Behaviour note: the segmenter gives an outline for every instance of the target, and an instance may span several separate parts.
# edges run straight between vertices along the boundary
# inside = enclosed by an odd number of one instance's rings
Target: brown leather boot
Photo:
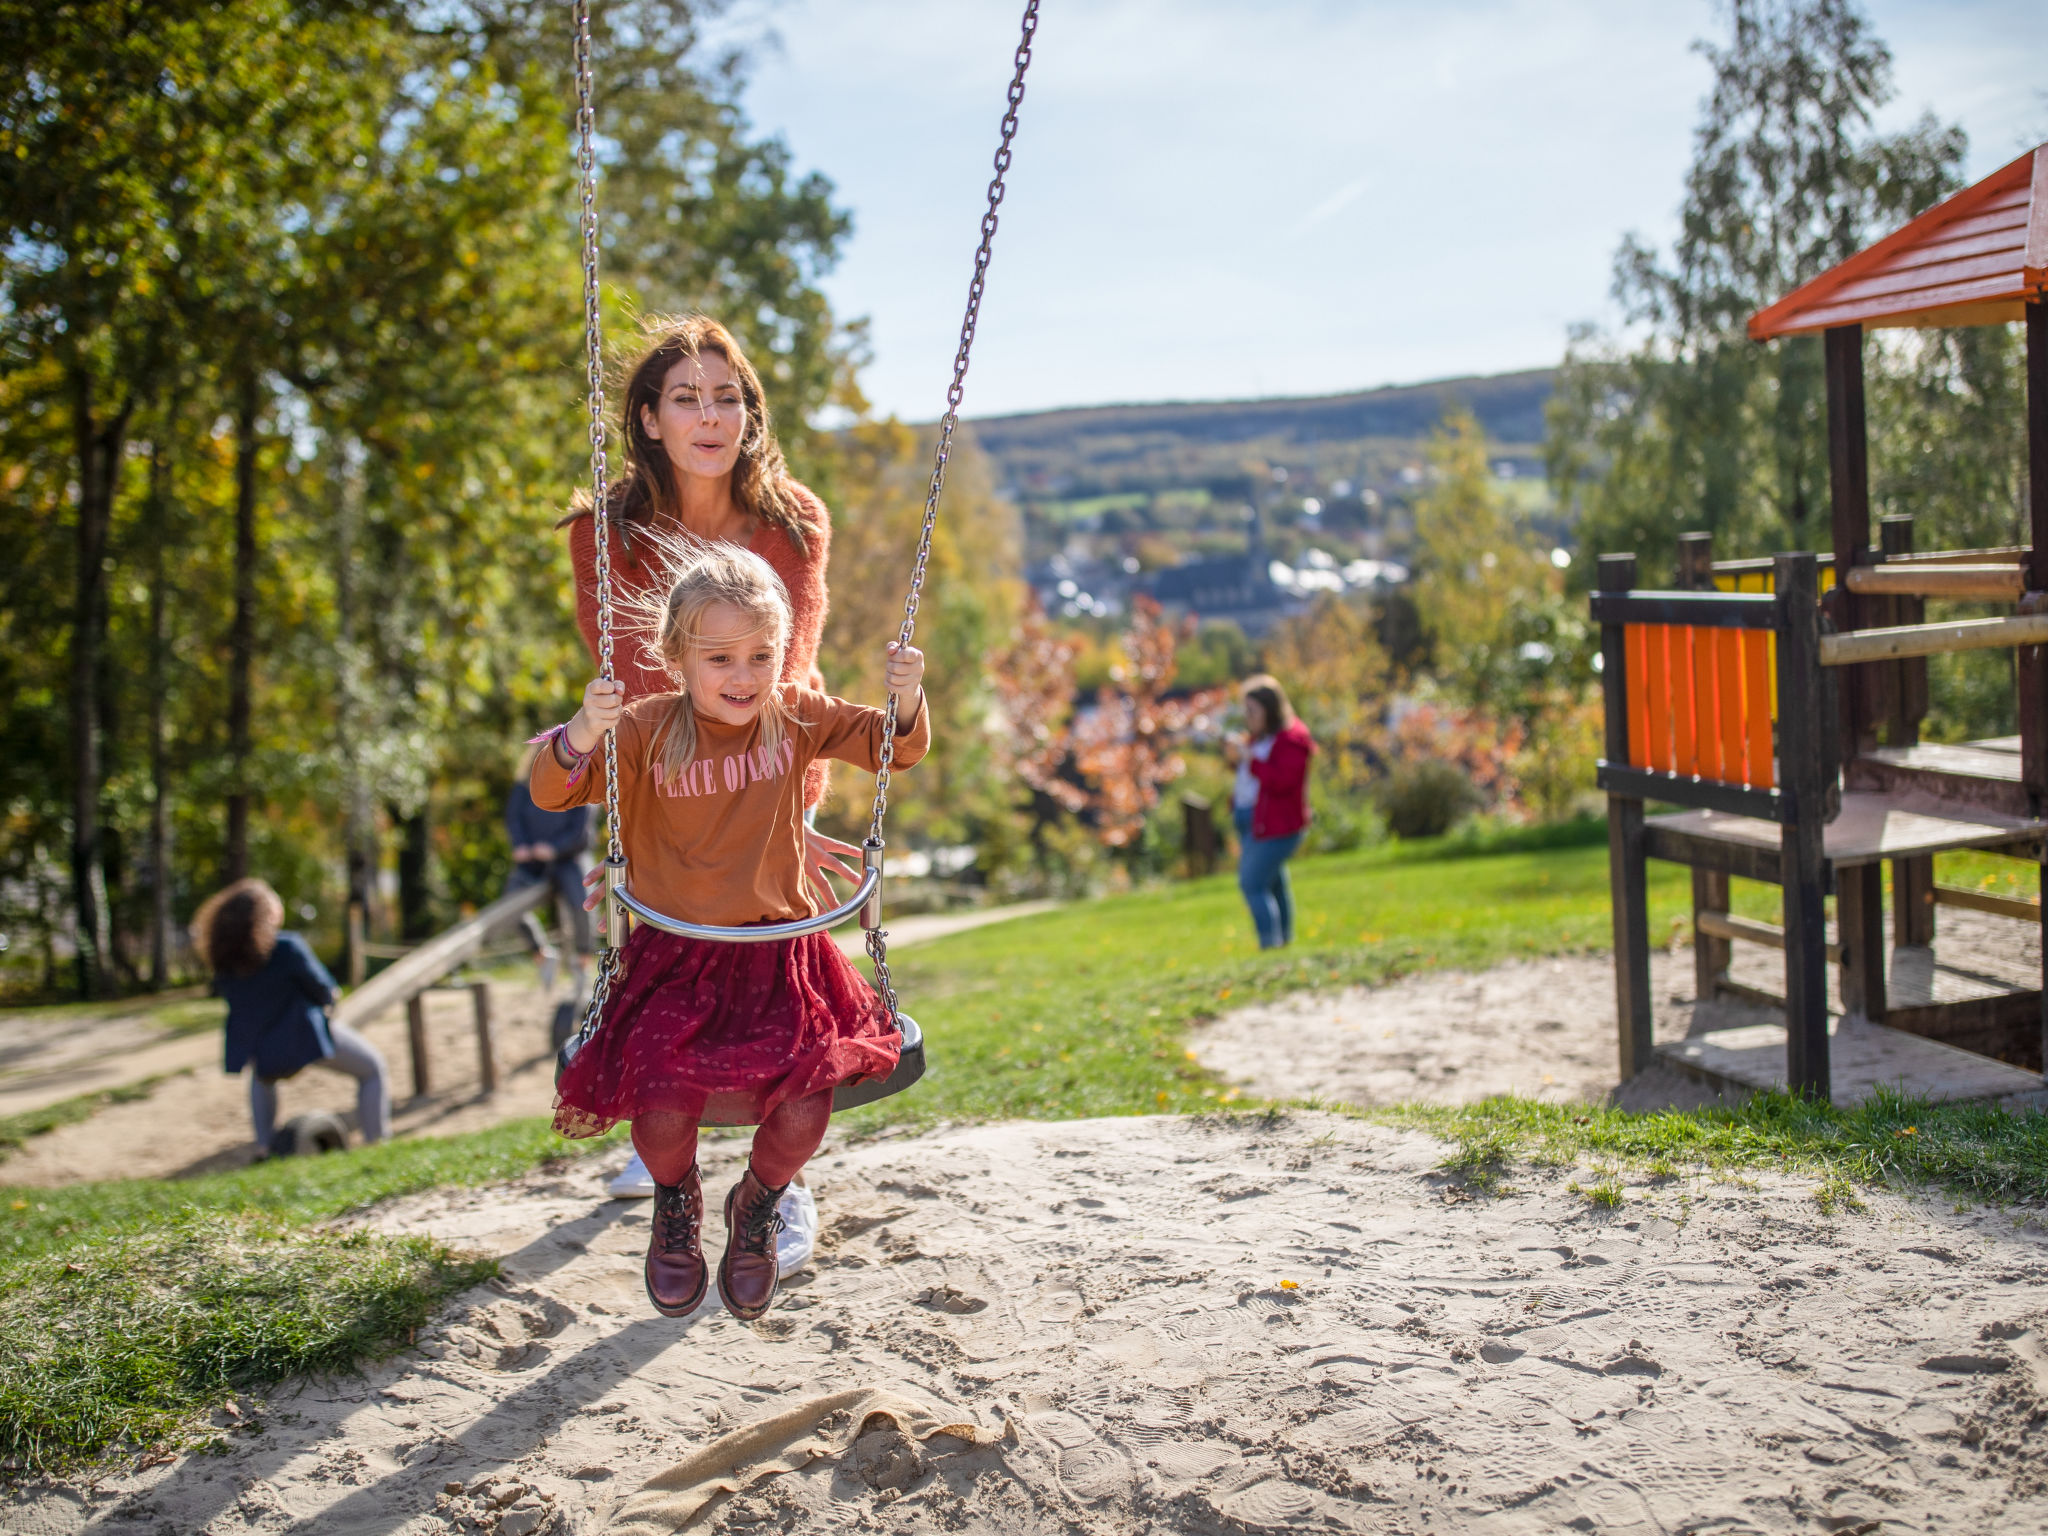
[[[728,1233],[727,1249],[718,1270],[719,1292],[729,1312],[743,1321],[757,1320],[769,1310],[778,1289],[778,1267],[775,1238],[784,1225],[777,1207],[785,1187],[770,1187],[761,1182],[750,1167],[728,1195],[723,1210]]]
[[[699,1170],[694,1164],[678,1185],[656,1185],[650,1240],[644,1272],[647,1295],[658,1312],[669,1317],[686,1317],[702,1303],[707,1289],[708,1271],[700,1243],[704,1206]]]

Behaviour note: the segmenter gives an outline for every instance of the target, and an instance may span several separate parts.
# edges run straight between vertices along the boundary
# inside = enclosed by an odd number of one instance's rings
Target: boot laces
[[[694,1211],[681,1185],[660,1188],[656,1204],[655,1219],[660,1245],[669,1250],[687,1247],[697,1236],[700,1223],[698,1213]]]
[[[765,1247],[774,1235],[784,1230],[786,1224],[778,1211],[781,1191],[762,1186],[762,1193],[757,1200],[743,1204],[739,1213],[741,1238],[751,1247]]]

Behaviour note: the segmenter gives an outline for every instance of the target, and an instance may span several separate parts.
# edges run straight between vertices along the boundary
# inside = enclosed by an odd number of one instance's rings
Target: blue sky
[[[1722,26],[1709,0],[1325,0],[1047,0],[966,406],[969,416],[1099,402],[1320,393],[1554,363],[1573,320],[1609,320],[1610,255],[1625,231],[1660,240],[1670,232],[1707,74],[1689,42]],[[784,135],[801,167],[827,173],[857,221],[850,247],[825,285],[841,316],[869,318],[875,358],[865,382],[878,409],[927,420],[940,410],[1021,4],[1018,0],[739,0],[718,30],[756,44],[746,106],[757,127]],[[1983,174],[2048,135],[2048,38],[2037,0],[1874,0],[1866,9],[1895,54],[1899,96],[1885,116],[1895,126],[1929,109],[1969,130],[1971,175]]]

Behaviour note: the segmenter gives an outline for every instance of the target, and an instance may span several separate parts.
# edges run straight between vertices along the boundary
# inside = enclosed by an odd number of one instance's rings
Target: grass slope
[[[1610,932],[1606,846],[1587,844],[1582,828],[1566,830],[1555,847],[1544,837],[1386,847],[1295,862],[1296,945],[1261,954],[1235,883],[1228,875],[1147,890],[977,930],[909,950],[892,965],[904,1006],[926,1030],[931,1065],[922,1087],[847,1117],[863,1128],[967,1118],[1067,1117],[1200,1109],[1217,1101],[1219,1085],[1186,1055],[1184,1029],[1224,1009],[1305,987],[1374,984],[1429,966],[1483,968],[1515,956],[1606,948]],[[1652,932],[1662,933],[1690,907],[1686,876],[1673,866],[1651,866]]]

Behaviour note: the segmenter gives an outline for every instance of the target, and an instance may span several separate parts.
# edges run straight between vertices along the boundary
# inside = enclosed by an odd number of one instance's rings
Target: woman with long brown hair
[[[389,1129],[388,1075],[382,1055],[359,1033],[328,1015],[340,995],[333,979],[300,935],[283,928],[284,906],[276,891],[261,879],[241,879],[215,894],[202,905],[189,928],[196,948],[213,973],[212,991],[227,1001],[224,1068],[231,1075],[249,1066],[252,1125],[260,1154],[268,1152],[276,1130],[277,1084],[318,1063],[357,1078],[359,1126],[366,1144],[383,1140]]]

